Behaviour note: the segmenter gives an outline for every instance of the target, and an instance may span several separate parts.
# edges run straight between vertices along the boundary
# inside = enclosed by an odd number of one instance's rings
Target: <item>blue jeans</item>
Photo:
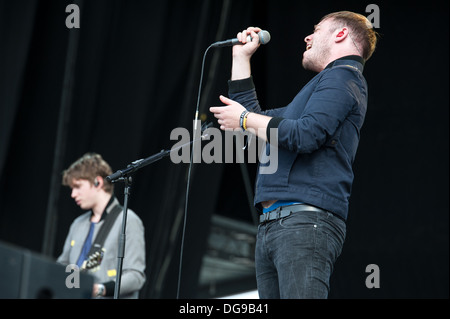
[[[341,252],[345,238],[346,230],[345,222],[331,213],[325,212],[295,212],[288,216],[280,219],[267,222],[259,225],[258,230],[255,255],[257,287],[261,299],[300,299],[327,298],[329,291],[329,280],[332,273],[334,264]]]

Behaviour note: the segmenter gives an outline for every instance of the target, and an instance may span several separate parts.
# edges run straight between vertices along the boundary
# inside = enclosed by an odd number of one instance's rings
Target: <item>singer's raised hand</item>
[[[262,30],[258,27],[248,27],[248,28],[237,34],[237,38],[243,45],[235,45],[233,48],[233,56],[238,56],[242,55],[244,57],[250,58],[258,48],[260,45],[258,38],[258,34],[256,34]],[[252,37],[252,41],[248,43],[247,38],[249,34]]]
[[[237,45],[233,46],[233,60],[232,65],[231,80],[236,80],[248,78],[251,74],[251,70],[250,61],[251,57],[256,51],[260,45],[258,39],[257,31],[258,33],[262,30],[257,27],[250,27],[237,34],[237,39],[244,45]],[[252,40],[251,42],[247,42],[247,36],[251,34]]]

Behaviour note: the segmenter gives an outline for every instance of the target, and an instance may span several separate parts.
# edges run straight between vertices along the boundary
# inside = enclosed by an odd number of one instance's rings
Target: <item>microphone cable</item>
[[[184,247],[185,235],[187,220],[188,203],[190,184],[191,175],[193,159],[194,149],[196,146],[195,140],[192,145],[192,150],[190,156],[190,161],[188,169],[188,173],[186,191],[185,200],[184,215],[184,219],[182,231],[180,254],[179,268],[177,290],[177,299],[179,299],[180,288],[181,282],[181,278],[183,255]],[[199,85],[197,100],[195,116],[194,123],[194,127],[193,138],[197,135],[195,133],[197,130],[198,117],[200,100],[202,88],[203,78],[205,62],[206,57],[209,50],[215,44],[211,44],[205,51],[203,56],[201,70]]]

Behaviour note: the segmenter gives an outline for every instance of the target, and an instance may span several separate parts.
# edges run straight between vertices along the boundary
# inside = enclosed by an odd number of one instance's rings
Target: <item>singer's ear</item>
[[[335,35],[335,42],[337,43],[343,41],[347,36],[349,32],[347,28],[345,27],[337,29],[334,33]]]

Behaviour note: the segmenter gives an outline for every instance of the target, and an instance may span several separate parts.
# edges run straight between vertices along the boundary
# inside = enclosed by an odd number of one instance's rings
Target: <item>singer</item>
[[[329,281],[335,263],[342,250],[346,234],[346,222],[353,178],[353,166],[368,102],[368,86],[362,73],[366,61],[373,55],[377,41],[377,34],[365,16],[352,12],[342,11],[325,15],[315,27],[313,33],[305,37],[306,48],[302,62],[304,68],[318,73],[285,107],[263,111],[258,101],[251,73],[251,57],[259,47],[258,34],[262,29],[251,27],[237,34],[240,44],[232,47],[232,69],[229,83],[229,98],[220,95],[220,100],[226,106],[210,107],[211,111],[217,119],[222,130],[241,128],[256,133],[261,138],[278,147],[278,169],[274,174],[257,174],[254,204],[261,212],[255,255],[257,284],[260,298],[328,298],[330,287]],[[252,41],[247,41],[247,35],[251,35]]]

